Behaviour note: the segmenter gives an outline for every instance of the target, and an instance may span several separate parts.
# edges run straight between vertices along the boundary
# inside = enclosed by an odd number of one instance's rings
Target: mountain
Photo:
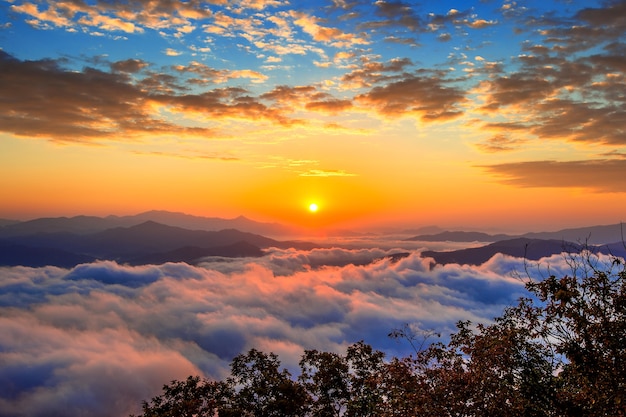
[[[87,263],[95,261],[95,258],[87,255],[78,254],[59,249],[36,247],[32,247],[8,243],[0,243],[0,266],[25,266],[32,267],[55,266],[63,268],[70,268],[82,263]]]
[[[293,234],[295,232],[286,226],[276,223],[269,223],[259,222],[240,216],[232,219],[228,219],[211,217],[203,217],[174,212],[154,210],[132,216],[121,217],[120,220],[128,226],[142,223],[147,221],[151,221],[167,225],[193,230],[215,231],[226,229],[235,229],[257,234],[275,236],[284,236]]]
[[[604,244],[623,241],[626,236],[626,230],[622,236],[622,224],[615,224],[611,225],[605,225],[565,229],[553,232],[533,232],[515,236],[503,234],[492,235],[479,232],[449,231],[433,234],[421,234],[404,240],[407,241],[420,241],[441,242],[445,241],[464,242],[494,242],[516,238],[567,241],[593,245]]]
[[[103,218],[92,216],[77,216],[73,217],[40,218],[22,222],[18,222],[0,227],[0,237],[7,237],[29,235],[40,233],[58,233],[63,232],[81,234],[85,234],[92,233],[104,230],[108,228],[119,226],[116,220],[109,218]]]
[[[443,241],[464,242],[495,242],[501,240],[511,239],[513,236],[506,235],[504,234],[492,235],[480,232],[452,231],[445,231],[437,234],[426,234],[404,239],[406,241],[420,241],[439,242]]]
[[[122,261],[131,265],[162,264],[168,262],[185,262],[189,264],[194,264],[203,258],[211,256],[216,256],[232,258],[245,257],[260,257],[265,254],[261,249],[247,242],[243,241],[229,245],[209,248],[203,248],[191,246],[182,247],[169,252],[149,254],[127,259]]]
[[[616,224],[564,229],[556,232],[535,232],[523,234],[523,237],[534,239],[558,239],[575,242],[585,243],[594,245],[611,243],[616,242],[622,242],[626,237],[626,229],[622,230],[622,223]]]
[[[18,221],[6,219],[0,219],[0,228],[3,227],[18,223],[20,222]]]
[[[293,245],[262,236],[233,229],[228,229],[216,231],[191,230],[162,224],[151,221],[147,221],[138,225],[126,228],[121,227],[107,230],[89,236],[84,245],[94,253],[112,257],[126,256],[130,254],[165,252],[187,246],[193,246],[205,248],[230,245],[239,242],[244,241],[256,246],[265,248],[270,246],[283,247]]]
[[[263,255],[261,248],[277,247],[283,248],[311,249],[320,246],[313,243],[293,241],[279,241],[264,236],[232,229],[215,231],[192,230],[161,224],[150,220],[130,227],[117,227],[90,234],[80,234],[64,232],[39,233],[0,238],[0,248],[4,248],[0,265],[10,265],[39,266],[43,264],[59,266],[73,266],[79,263],[102,259],[133,263],[146,262],[191,261],[204,256],[221,256],[234,257]]]
[[[568,242],[561,240],[552,239],[548,240],[523,238],[516,238],[496,242],[485,246],[451,251],[426,251],[422,252],[422,257],[431,257],[439,264],[446,264],[453,263],[475,265],[480,265],[487,261],[496,254],[500,253],[516,257],[522,257],[529,260],[538,260],[545,257],[564,252],[576,253],[584,249],[589,249],[594,252],[608,254],[622,257],[626,255],[626,249],[622,243],[615,243],[606,245],[592,246],[588,246],[584,244]]]
[[[31,235],[39,233],[58,233],[63,232],[77,234],[90,234],[118,227],[129,227],[150,221],[176,227],[192,230],[214,231],[226,229],[236,229],[263,235],[278,236],[286,236],[295,234],[293,230],[277,223],[264,223],[254,221],[242,216],[232,219],[228,219],[208,217],[202,217],[166,211],[150,211],[130,216],[110,216],[104,217],[86,216],[42,218],[21,222],[14,222],[10,221],[0,222],[0,238],[7,237]]]
[[[445,231],[445,230],[440,227],[435,225],[430,225],[432,226],[425,226],[413,229],[405,229],[400,231],[401,234],[406,234],[410,235],[413,234],[417,235],[430,234],[434,234],[439,233]]]

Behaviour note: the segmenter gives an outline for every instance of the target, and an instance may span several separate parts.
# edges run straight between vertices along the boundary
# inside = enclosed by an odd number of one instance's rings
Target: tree
[[[225,382],[208,381],[197,376],[190,376],[184,381],[173,381],[168,385],[163,386],[163,394],[154,398],[149,402],[144,401],[142,405],[143,412],[142,417],[212,417],[228,403],[233,394],[231,387]]]
[[[543,309],[537,312],[536,325],[543,336],[552,343],[561,360],[558,366],[558,406],[563,415],[609,416],[626,415],[626,272],[620,259],[612,258],[607,262],[601,263],[599,258],[587,251],[576,257],[571,257],[572,274],[559,279],[553,275],[539,282],[529,282],[527,286],[543,305]]]
[[[320,352],[316,350],[306,350],[300,362],[301,374],[298,379],[303,385],[311,398],[310,415],[314,417],[340,417],[351,397],[349,382],[349,365],[345,357],[331,352]]]
[[[231,363],[231,377],[227,379],[230,386],[237,389],[232,401],[234,415],[260,417],[270,417],[274,416],[289,417],[305,416],[309,401],[308,395],[303,386],[291,379],[290,373],[285,369],[279,370],[280,362],[274,353],[267,354],[252,348],[248,353],[237,356]]]

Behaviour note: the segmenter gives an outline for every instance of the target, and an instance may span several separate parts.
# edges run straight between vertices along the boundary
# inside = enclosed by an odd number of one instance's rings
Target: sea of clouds
[[[414,330],[436,330],[445,338],[453,331],[458,320],[486,323],[526,294],[523,281],[527,274],[545,274],[545,267],[531,268],[521,259],[496,254],[488,263],[475,267],[457,265],[433,266],[431,260],[421,258],[417,249],[398,262],[384,257],[399,250],[370,248],[361,249],[272,250],[265,258],[249,259],[209,258],[196,267],[181,263],[132,267],[109,262],[83,264],[69,270],[54,267],[34,268],[18,267],[0,268],[0,416],[123,416],[141,411],[141,402],[159,394],[164,383],[194,375],[222,379],[228,374],[231,358],[251,348],[277,353],[284,366],[297,372],[297,363],[305,348],[343,352],[347,345],[362,340],[393,357],[410,354],[410,345],[388,338],[388,333],[409,323]],[[549,265],[551,274],[566,273],[570,265],[560,255],[540,261],[540,265]]]

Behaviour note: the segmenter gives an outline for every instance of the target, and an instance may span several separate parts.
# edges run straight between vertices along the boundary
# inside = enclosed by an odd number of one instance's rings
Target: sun
[[[313,213],[317,212],[319,208],[317,204],[315,203],[311,203],[309,206],[309,211]]]

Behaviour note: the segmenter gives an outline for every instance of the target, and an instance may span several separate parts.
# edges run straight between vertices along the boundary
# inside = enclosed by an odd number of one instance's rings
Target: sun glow
[[[313,213],[317,212],[319,207],[318,206],[316,203],[311,203],[309,206],[309,211]]]

